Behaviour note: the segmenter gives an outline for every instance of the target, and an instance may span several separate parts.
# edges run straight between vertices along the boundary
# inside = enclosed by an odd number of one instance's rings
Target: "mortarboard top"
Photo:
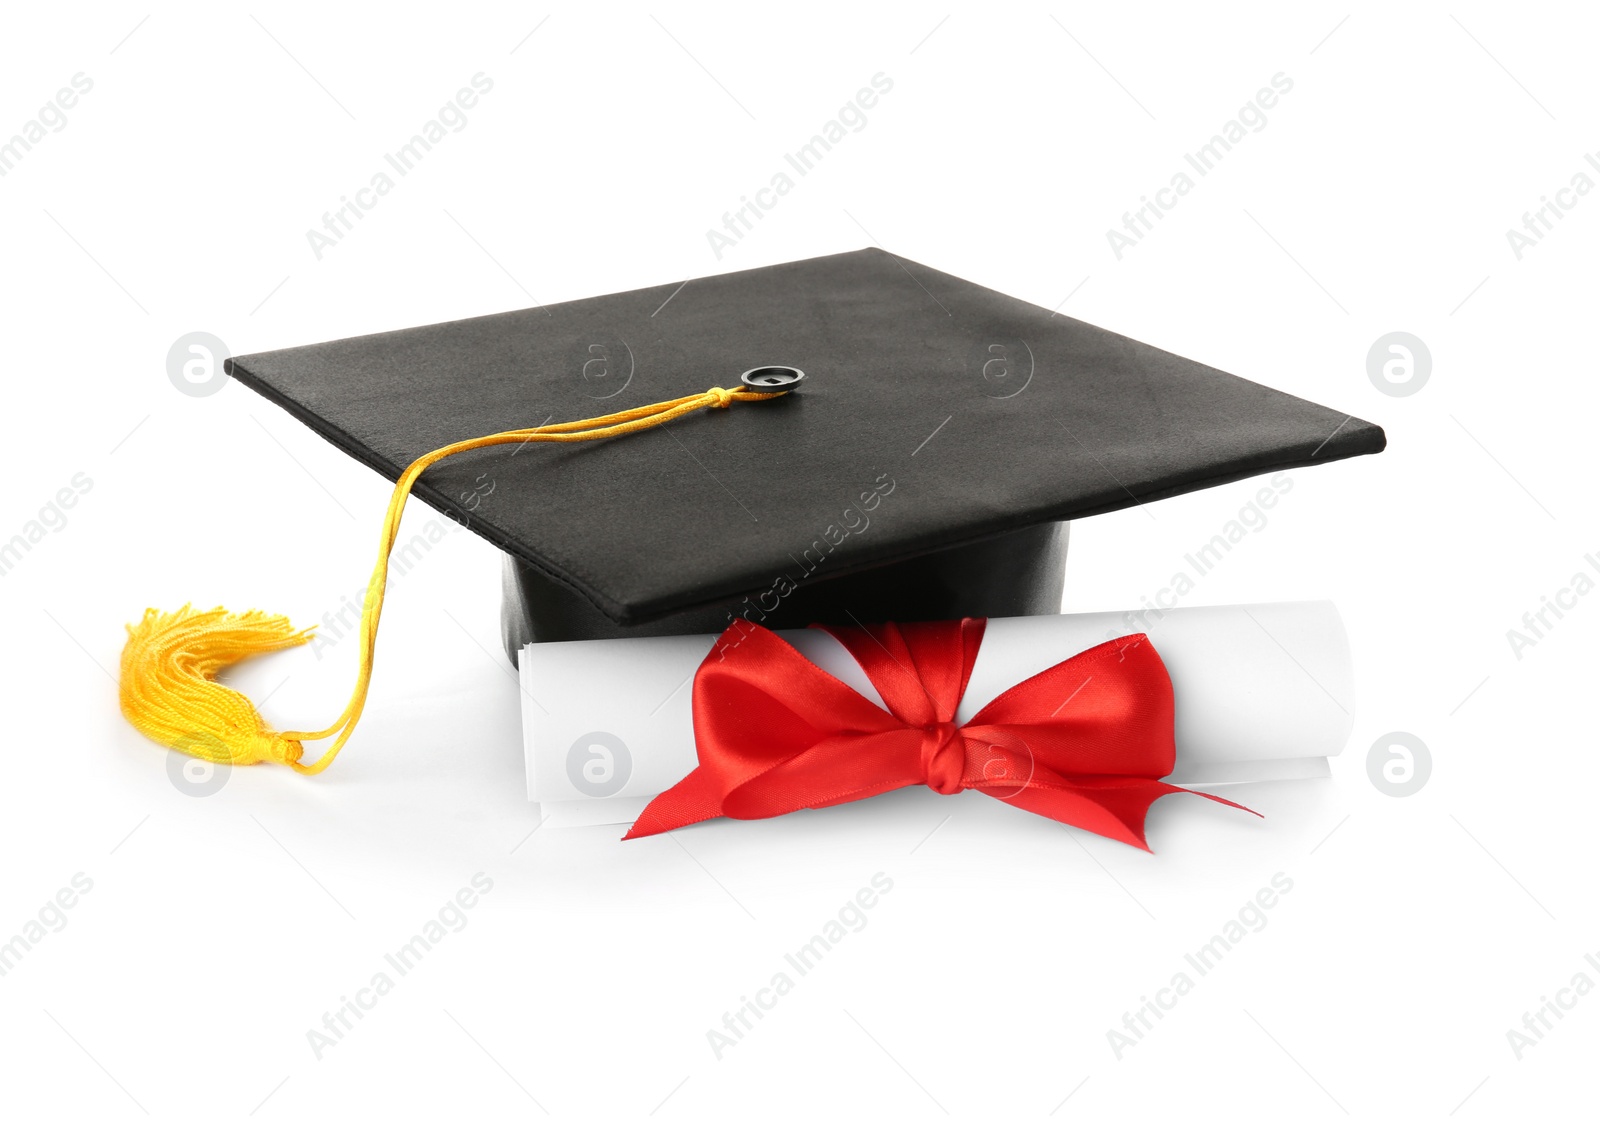
[[[1381,451],[1386,441],[1380,427],[871,248],[527,310],[232,358],[226,371],[392,481],[419,455],[461,439],[599,415],[737,382],[762,365],[796,366],[806,377],[792,395],[727,411],[699,412],[654,430],[595,443],[507,445],[465,452],[427,470],[412,492],[507,552],[507,641],[719,630],[737,613],[779,628],[824,620],[846,623],[1059,611],[1066,521],[1274,471]]]

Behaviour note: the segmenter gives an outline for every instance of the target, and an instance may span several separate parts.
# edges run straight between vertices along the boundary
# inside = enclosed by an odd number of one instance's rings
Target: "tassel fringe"
[[[187,605],[174,613],[148,609],[139,624],[128,626],[129,637],[121,658],[120,700],[123,714],[139,731],[160,744],[209,761],[237,765],[274,762],[297,767],[303,750],[300,743],[271,730],[245,695],[214,681],[220,670],[252,656],[301,645],[311,640],[309,631],[295,630],[286,617],[254,611],[236,615],[220,608],[201,612]]]

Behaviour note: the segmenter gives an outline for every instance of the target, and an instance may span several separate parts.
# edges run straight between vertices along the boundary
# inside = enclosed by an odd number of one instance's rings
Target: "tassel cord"
[[[214,681],[219,670],[250,656],[304,644],[310,640],[310,630],[295,630],[286,618],[253,611],[238,616],[219,609],[201,612],[187,606],[173,614],[148,609],[141,624],[131,627],[123,654],[120,693],[123,712],[140,731],[158,742],[211,761],[238,764],[278,761],[307,776],[325,771],[348,741],[363,713],[371,681],[379,619],[382,611],[390,557],[413,484],[433,465],[454,455],[491,446],[540,442],[571,443],[610,439],[654,428],[706,408],[725,408],[737,401],[763,401],[786,395],[786,391],[761,393],[739,387],[721,388],[589,419],[502,432],[445,445],[414,460],[396,481],[380,533],[377,561],[363,601],[357,682],[343,713],[330,725],[317,731],[272,732],[247,697]],[[304,761],[303,743],[333,738],[332,743],[313,761]]]

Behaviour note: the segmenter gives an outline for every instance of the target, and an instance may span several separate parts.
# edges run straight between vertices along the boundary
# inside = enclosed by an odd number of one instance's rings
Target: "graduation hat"
[[[1058,612],[1069,521],[1267,472],[1382,451],[1380,427],[872,248],[527,310],[232,358],[225,371],[397,485],[363,618],[361,680],[344,715],[323,732],[272,732],[243,696],[210,680],[219,668],[254,652],[306,642],[281,616],[147,611],[123,656],[123,711],[149,736],[219,762],[280,761],[312,774],[325,767],[352,731],[365,697],[388,556],[408,494],[420,497],[506,552],[503,634],[513,657],[525,641],[721,631],[740,618],[772,628]],[[302,741],[335,738],[318,760],[303,761]]]

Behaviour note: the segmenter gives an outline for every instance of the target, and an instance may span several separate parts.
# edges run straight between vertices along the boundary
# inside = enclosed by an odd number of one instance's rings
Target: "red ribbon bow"
[[[699,766],[650,803],[623,839],[648,836],[718,816],[753,819],[840,804],[918,783],[947,794],[971,788],[1018,807],[1149,850],[1143,831],[1148,808],[1159,796],[1192,792],[1160,780],[1174,768],[1174,699],[1169,675],[1154,647],[1142,633],[1114,639],[1075,655],[1003,692],[959,728],[952,722],[971,675],[986,625],[982,618],[886,626],[827,629],[855,658],[889,709],[885,711],[809,661],[774,633],[743,621],[729,627],[695,673],[693,715]]]

